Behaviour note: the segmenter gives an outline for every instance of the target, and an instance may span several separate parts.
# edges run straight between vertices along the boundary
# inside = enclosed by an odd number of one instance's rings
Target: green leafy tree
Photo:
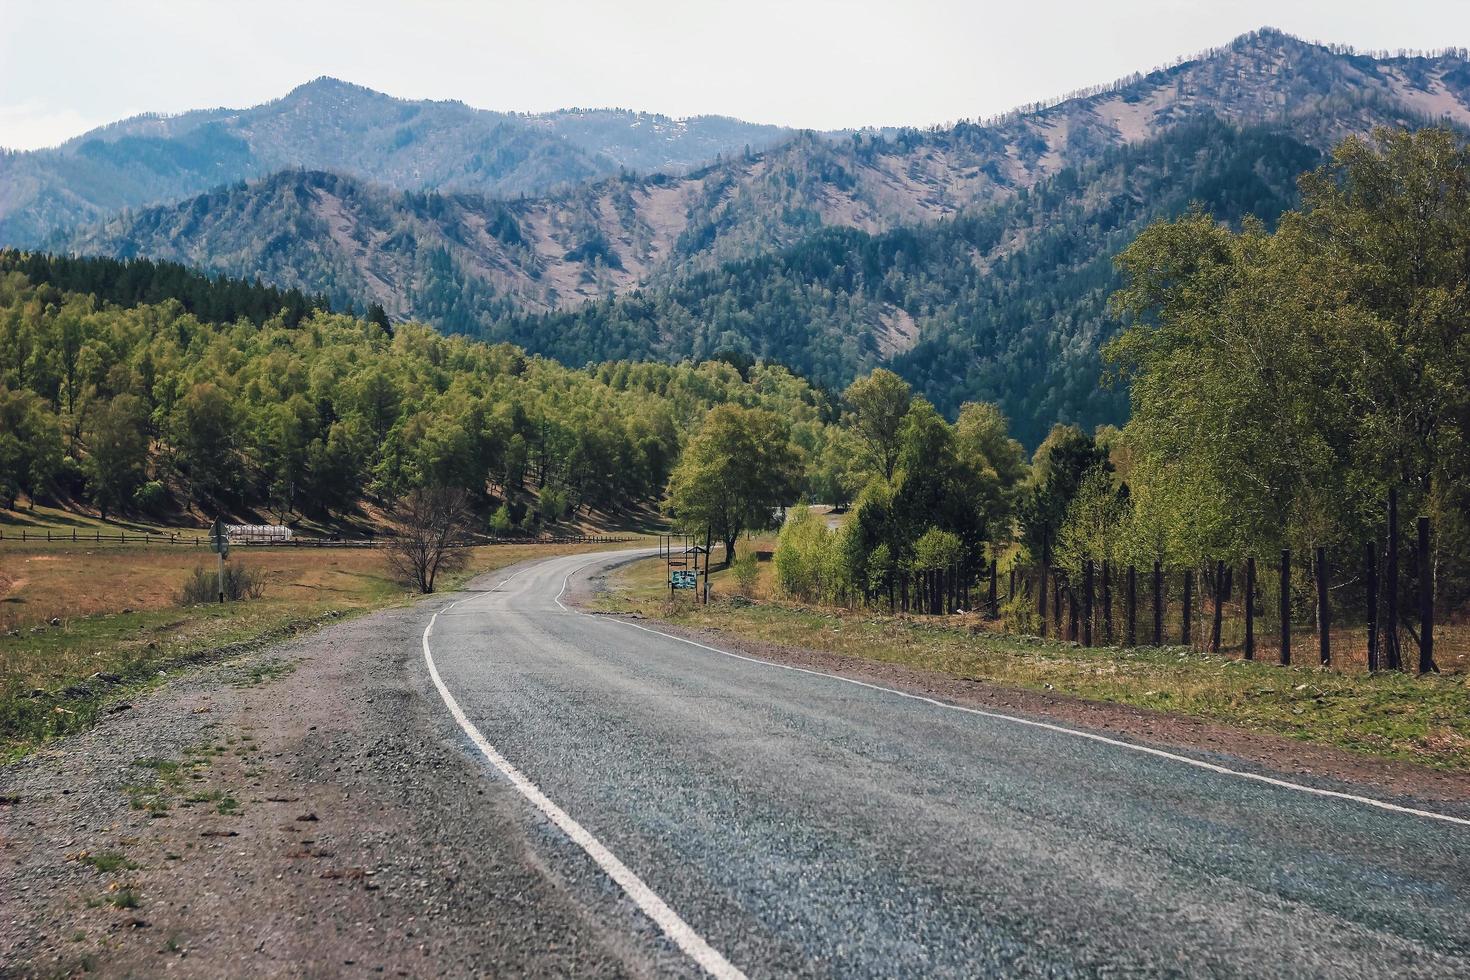
[[[133,503],[135,495],[148,479],[149,442],[147,405],[136,395],[122,394],[103,404],[91,413],[90,428],[87,439],[87,455],[83,463],[90,495],[105,521],[109,513],[122,511]]]
[[[188,482],[193,499],[199,504],[218,508],[222,503],[237,498],[242,474],[240,453],[242,438],[239,414],[230,395],[213,382],[200,382],[190,388],[177,407],[172,428],[172,440],[176,453],[176,462]]]
[[[901,431],[912,400],[912,386],[892,372],[881,368],[853,382],[844,393],[844,399],[850,410],[852,430],[860,440],[872,468],[891,482],[898,462],[901,445]]]
[[[9,506],[14,508],[18,494],[24,491],[33,506],[37,499],[52,493],[63,463],[62,432],[55,413],[38,395],[26,390],[10,391],[0,386],[0,494],[4,495]]]
[[[737,537],[747,529],[768,527],[778,508],[795,502],[800,493],[803,468],[799,451],[791,443],[788,423],[773,412],[722,404],[711,411],[697,435],[691,440],[670,479],[667,505],[671,514],[685,527],[705,533],[706,538],[724,542],[726,561],[735,560]]]
[[[1099,448],[1092,438],[1074,426],[1057,425],[1037,450],[1033,458],[1030,478],[1022,498],[1019,514],[1023,542],[1035,563],[1051,563],[1061,527],[1086,475],[1093,470],[1111,471],[1105,451]]]
[[[1178,558],[1197,560],[1290,546],[1353,546],[1376,529],[1388,487],[1400,488],[1405,508],[1430,513],[1448,530],[1467,500],[1463,474],[1470,463],[1470,341],[1462,327],[1470,316],[1464,256],[1470,253],[1470,151],[1449,131],[1429,129],[1415,133],[1380,131],[1370,140],[1352,137],[1339,146],[1328,164],[1303,178],[1301,209],[1283,215],[1274,234],[1253,221],[1233,233],[1200,210],[1149,229],[1118,259],[1127,284],[1113,302],[1135,322],[1108,350],[1132,388],[1133,416],[1126,428],[1136,537],[1154,538]]]

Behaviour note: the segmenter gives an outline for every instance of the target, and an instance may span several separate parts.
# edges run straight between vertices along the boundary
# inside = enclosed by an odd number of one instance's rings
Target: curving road
[[[651,972],[764,976],[1049,975],[1470,976],[1470,826],[1256,781],[1065,731],[952,708],[872,687],[719,653],[612,617],[587,615],[561,605],[563,588],[635,554],[558,557],[474,582],[466,596],[440,609],[424,636],[424,659],[453,730],[485,764],[487,778],[512,780],[521,791],[538,858],[612,934],[623,935]]]

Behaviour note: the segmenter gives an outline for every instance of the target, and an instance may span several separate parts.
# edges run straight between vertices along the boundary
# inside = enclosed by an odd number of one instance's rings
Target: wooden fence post
[[[1047,583],[1048,573],[1046,548],[1043,548],[1043,560],[1039,568],[1038,605],[1038,613],[1040,622],[1039,635],[1044,639],[1047,635]]]
[[[1225,600],[1225,564],[1223,560],[1217,560],[1216,567],[1212,625],[1209,652],[1218,653],[1221,643],[1222,620],[1223,614],[1223,604]]]
[[[1365,572],[1367,627],[1367,665],[1370,672],[1376,672],[1379,668],[1378,607],[1378,574],[1376,544],[1371,538],[1365,545]]]
[[[1328,605],[1328,582],[1326,566],[1326,548],[1319,545],[1315,551],[1315,565],[1317,592],[1317,612],[1320,662],[1324,666],[1329,666],[1331,661],[1330,642],[1330,613]]]
[[[1153,568],[1153,646],[1158,647],[1163,645],[1163,615],[1164,611],[1162,566],[1160,560],[1155,560]]]
[[[1283,549],[1281,553],[1280,571],[1280,662],[1284,667],[1291,664],[1291,609],[1290,586],[1290,549]]]
[[[1061,584],[1063,579],[1059,569],[1053,569],[1052,574],[1052,621],[1054,625],[1054,631],[1056,638],[1060,640],[1064,638],[1062,622],[1062,605]]]
[[[1189,648],[1192,640],[1191,633],[1194,598],[1193,591],[1193,571],[1187,568],[1183,574],[1183,590],[1181,616],[1181,635],[1182,645]]]
[[[1136,568],[1130,564],[1127,569],[1126,614],[1126,645],[1131,648],[1136,646]]]
[[[1087,558],[1084,562],[1083,623],[1083,645],[1090,648],[1093,644],[1093,611],[1094,589],[1094,562]]]
[[[998,617],[997,580],[998,563],[996,559],[992,558],[989,568],[988,599],[988,608],[989,618],[994,619]]]
[[[1254,600],[1256,593],[1256,566],[1254,557],[1248,557],[1246,564],[1246,576],[1244,596],[1245,614],[1244,659],[1254,661],[1255,651],[1254,618]]]
[[[1104,559],[1102,566],[1102,607],[1104,639],[1107,644],[1112,645],[1114,638],[1112,611],[1111,576],[1111,565],[1109,559]]]
[[[1430,522],[1428,516],[1420,516],[1417,521],[1419,572],[1420,635],[1418,672],[1422,675],[1431,672],[1437,672],[1437,667],[1433,658],[1433,617],[1434,591],[1432,559],[1430,548]]]
[[[1386,615],[1384,637],[1384,650],[1389,670],[1402,670],[1402,661],[1398,633],[1399,570],[1398,566],[1399,534],[1397,499],[1397,489],[1390,489],[1388,501],[1388,542],[1386,560]]]

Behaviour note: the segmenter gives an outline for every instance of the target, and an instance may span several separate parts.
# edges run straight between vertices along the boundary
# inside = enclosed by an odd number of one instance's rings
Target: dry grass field
[[[185,579],[199,566],[212,573],[217,559],[207,549],[176,546],[30,544],[0,543],[0,632],[60,618],[64,620],[125,611],[152,611],[176,606]],[[348,608],[396,590],[388,578],[382,553],[374,549],[241,549],[234,550],[229,563],[261,571],[265,578],[268,599],[319,602]],[[487,556],[476,554],[476,562]]]
[[[321,621],[409,600],[412,596],[390,575],[383,553],[374,549],[241,548],[232,553],[231,564],[245,564],[264,578],[262,597],[234,603],[184,606],[179,599],[182,585],[198,566],[213,571],[215,559],[207,550],[173,546],[30,544],[0,542],[0,757],[26,751],[37,743],[84,726],[129,691],[155,681],[164,673],[237,644],[265,641]],[[539,557],[629,545],[511,544],[466,548],[464,568],[441,578],[440,590],[449,590],[473,575]]]

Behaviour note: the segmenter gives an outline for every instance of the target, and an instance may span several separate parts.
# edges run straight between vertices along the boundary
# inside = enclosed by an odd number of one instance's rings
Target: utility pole
[[[229,547],[228,535],[221,519],[217,517],[211,530],[210,539],[210,548],[217,553],[217,588],[218,602],[222,604],[225,600],[225,586],[224,561],[228,557]]]

